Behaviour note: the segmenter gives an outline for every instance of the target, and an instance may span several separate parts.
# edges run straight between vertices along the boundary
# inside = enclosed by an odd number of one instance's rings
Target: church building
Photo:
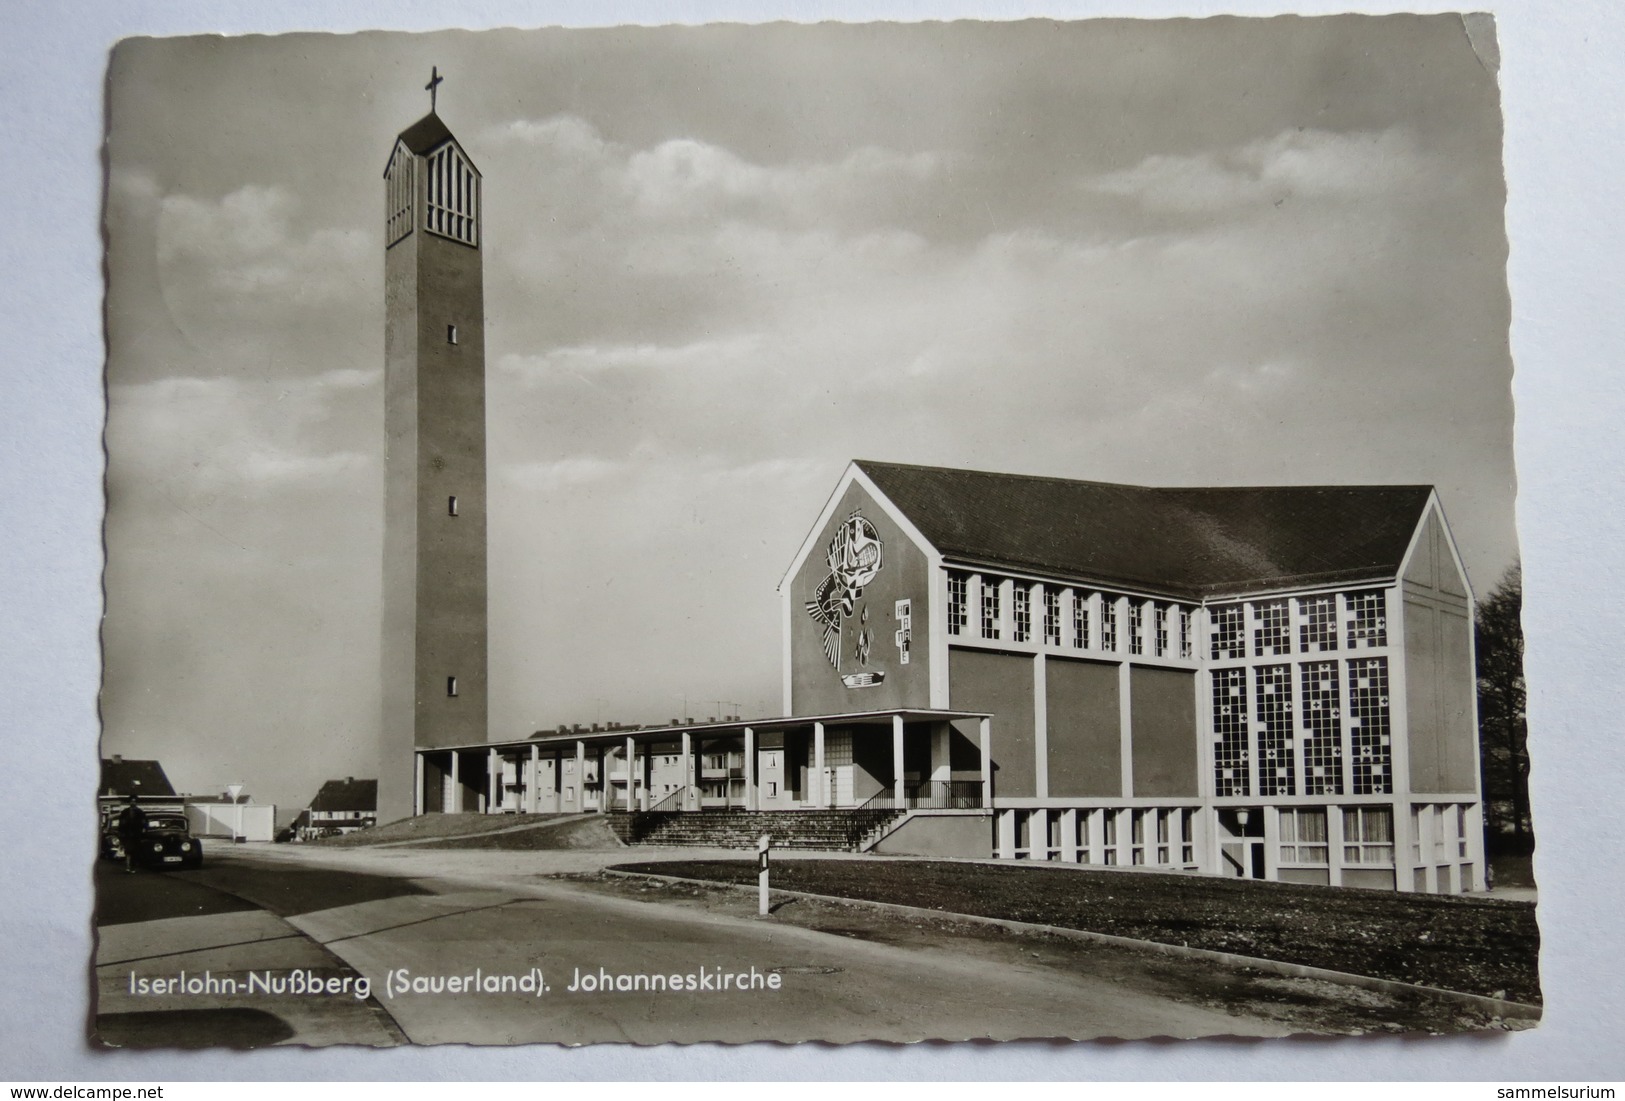
[[[557,732],[491,742],[487,728],[486,474],[480,172],[434,111],[398,136],[386,166],[386,503],[379,822],[424,812],[616,813],[644,824],[719,816],[866,851],[1064,862],[1438,893],[1485,887],[1470,589],[1436,492],[1428,486],[1157,488],[865,461],[848,464],[782,580],[783,715]]]

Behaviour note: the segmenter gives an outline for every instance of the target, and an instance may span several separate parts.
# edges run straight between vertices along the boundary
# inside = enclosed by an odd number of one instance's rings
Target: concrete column
[[[1073,807],[1060,812],[1060,836],[1059,859],[1066,863],[1078,863],[1078,811]]]
[[[525,788],[526,792],[526,809],[528,813],[537,813],[539,804],[540,766],[540,755],[539,746],[533,743],[529,748],[530,774]]]
[[[1440,887],[1452,894],[1458,894],[1462,892],[1461,863],[1459,837],[1457,830],[1457,815],[1454,805],[1447,805],[1441,808],[1441,818],[1440,827],[1448,862],[1447,882]]]
[[[461,813],[463,809],[463,793],[459,770],[460,754],[454,749],[450,753],[450,770],[452,782],[452,790],[453,796],[450,811],[454,813]]]
[[[1329,876],[1329,884],[1333,886],[1341,886],[1344,854],[1343,847],[1344,840],[1342,810],[1337,806],[1326,807],[1327,818],[1327,833]],[[1411,890],[1408,866],[1402,867],[1396,863],[1396,885],[1399,890],[1407,891]],[[1396,861],[1400,859],[1396,845]],[[1405,871],[1403,878],[1398,874]],[[1396,841],[1398,829],[1396,824]]]
[[[681,809],[695,808],[698,804],[698,797],[695,788],[695,778],[692,735],[686,731],[681,734],[681,750],[684,791]]]
[[[425,772],[423,755],[419,752],[414,752],[414,783],[413,816],[424,814],[425,797],[424,784]]]
[[[576,785],[577,799],[577,813],[584,813],[586,808],[586,747],[584,741],[576,740],[576,765],[577,781]]]
[[[814,806],[819,809],[825,809],[828,805],[828,790],[825,777],[825,728],[823,723],[816,721],[813,725],[813,776],[811,780],[814,791]]]
[[[1119,723],[1120,779],[1123,798],[1134,798],[1131,684],[1131,667],[1128,661],[1119,663]],[[1119,611],[1122,616],[1119,622],[1120,630],[1126,630],[1126,610],[1127,604],[1126,599],[1119,602]],[[1120,641],[1126,636],[1119,634]],[[1128,652],[1125,644],[1123,652]]]
[[[487,793],[486,808],[487,812],[494,812],[498,805],[499,780],[501,769],[501,758],[494,748],[488,751],[487,770]]]
[[[744,767],[745,805],[747,810],[754,811],[759,809],[759,798],[757,790],[757,767],[755,734],[753,729],[747,726],[743,730],[744,748]]]
[[[892,715],[892,746],[894,781],[894,806],[900,810],[905,807],[904,758],[904,721],[901,715]]]
[[[952,726],[947,720],[933,725],[931,733],[931,770],[930,779],[935,783],[946,783],[952,780],[951,757],[951,740]]]
[[[1105,810],[1091,809],[1084,812],[1084,829],[1086,833],[1085,843],[1087,850],[1089,864],[1098,866],[1103,863],[1103,850],[1104,816],[1110,812]]]
[[[1483,816],[1482,803],[1476,803],[1468,807],[1467,816],[1467,851],[1471,866],[1470,870],[1471,880],[1466,889],[1473,890],[1482,890],[1486,888]]]
[[[636,809],[635,794],[637,779],[635,765],[635,745],[632,737],[628,734],[624,744],[626,783],[626,809],[629,813]]]
[[[1279,878],[1279,810],[1274,804],[1263,807],[1264,841],[1264,871],[1266,880],[1275,881]]]
[[[1168,827],[1167,859],[1166,864],[1173,867],[1180,866],[1184,840],[1183,831],[1183,816],[1180,808],[1169,808],[1159,813],[1167,815]]]
[[[1047,687],[1047,663],[1045,654],[1041,651],[1034,655],[1032,670],[1034,733],[1034,761],[1035,793],[1038,798],[1046,800],[1049,796]]]
[[[996,856],[1001,859],[1014,859],[1016,844],[1016,810],[1006,810],[996,813],[997,833],[997,845]]]
[[[991,808],[993,804],[993,781],[991,751],[991,719],[983,717],[979,721],[979,744],[981,760],[982,785],[983,789],[982,804],[984,808]]]

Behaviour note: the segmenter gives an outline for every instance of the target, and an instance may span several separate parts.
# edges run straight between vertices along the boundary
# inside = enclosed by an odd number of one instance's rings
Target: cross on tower
[[[437,66],[433,66],[431,74],[431,79],[425,86],[425,90],[429,91],[431,95],[431,113],[435,112],[438,85],[442,83],[444,79],[438,72]]]

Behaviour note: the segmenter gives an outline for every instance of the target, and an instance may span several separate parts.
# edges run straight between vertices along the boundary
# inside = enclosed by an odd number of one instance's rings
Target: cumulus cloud
[[[1193,155],[1153,154],[1131,168],[1095,177],[1086,186],[1101,192],[1130,197],[1147,206],[1182,212],[1208,212],[1293,199],[1382,197],[1416,188],[1425,177],[1434,185],[1448,181],[1408,130],[1393,128],[1376,132],[1335,133],[1319,130],[1296,129],[1234,148]]]

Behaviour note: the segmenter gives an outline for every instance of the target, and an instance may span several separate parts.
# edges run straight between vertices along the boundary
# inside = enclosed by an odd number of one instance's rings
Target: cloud
[[[162,198],[158,230],[158,258],[170,270],[192,268],[196,278],[229,296],[274,295],[299,301],[318,301],[354,293],[357,271],[373,262],[366,235],[354,228],[311,227],[303,221],[296,200],[283,188],[248,185],[213,201],[179,194]]]
[[[1188,213],[1211,212],[1296,199],[1356,199],[1395,195],[1448,182],[1450,178],[1405,129],[1393,128],[1377,132],[1334,133],[1320,130],[1291,130],[1231,149],[1193,155],[1152,154],[1132,168],[1095,177],[1085,185],[1099,192],[1133,198],[1148,207]]]

